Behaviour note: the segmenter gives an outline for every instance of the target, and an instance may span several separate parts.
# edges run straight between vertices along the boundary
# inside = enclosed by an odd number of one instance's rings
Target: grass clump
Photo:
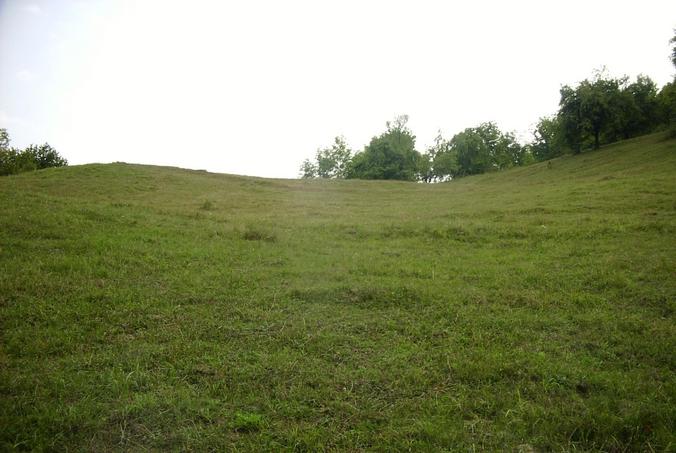
[[[266,227],[251,225],[247,225],[242,233],[242,239],[249,241],[258,241],[275,242],[277,239],[275,232]]]
[[[264,419],[262,415],[253,413],[245,412],[237,412],[234,419],[233,424],[233,429],[238,432],[253,432],[260,431],[263,427],[264,423]]]
[[[202,210],[207,211],[213,211],[215,208],[214,204],[211,201],[207,200],[200,206],[201,211]]]

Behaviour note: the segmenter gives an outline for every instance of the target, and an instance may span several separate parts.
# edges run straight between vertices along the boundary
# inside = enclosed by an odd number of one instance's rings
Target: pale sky
[[[48,142],[73,164],[120,161],[175,166],[219,172],[272,177],[297,177],[300,162],[342,134],[354,149],[361,149],[371,138],[384,130],[386,120],[407,113],[420,151],[432,142],[439,129],[447,139],[463,129],[490,120],[526,139],[538,117],[556,112],[560,86],[587,78],[604,64],[612,76],[646,74],[662,86],[673,78],[669,41],[676,26],[676,1],[344,1],[250,1],[0,0],[0,126],[8,129],[14,146]]]

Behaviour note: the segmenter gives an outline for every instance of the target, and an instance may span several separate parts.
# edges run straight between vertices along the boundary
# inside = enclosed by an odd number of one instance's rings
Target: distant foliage
[[[670,41],[670,43],[673,45],[672,50],[671,59],[674,66],[676,67],[676,30],[674,36]]]
[[[349,148],[344,138],[339,136],[334,138],[334,143],[329,147],[317,150],[314,162],[307,159],[302,163],[300,171],[302,178],[345,178],[352,158],[352,152]]]
[[[52,167],[59,167],[68,165],[66,159],[60,156],[56,150],[46,143],[42,145],[31,145],[23,150],[16,149],[9,146],[10,140],[6,129],[0,129],[0,176],[2,176]]]
[[[453,137],[450,142],[450,146],[457,154],[457,176],[464,176],[505,169],[526,164],[531,161],[528,149],[519,144],[512,133],[501,132],[495,123],[488,122],[473,128],[468,128]]]
[[[591,80],[585,79],[575,87],[565,86],[561,88],[560,107],[557,117],[559,128],[557,140],[576,154],[587,148],[598,149],[601,145],[645,134],[669,126],[671,102],[663,98],[669,94],[665,90],[659,91],[656,84],[648,76],[638,76],[634,83],[629,83],[628,77],[614,78],[606,76],[603,72],[599,72]]]
[[[389,179],[428,182],[441,182],[464,176],[484,173],[551,159],[568,152],[576,154],[588,149],[597,149],[602,145],[666,129],[676,137],[676,78],[661,89],[648,76],[640,75],[632,83],[628,77],[612,78],[602,69],[590,79],[586,79],[573,86],[565,85],[560,88],[559,110],[554,115],[541,117],[532,132],[533,138],[530,143],[520,145],[513,133],[501,131],[495,123],[488,122],[463,130],[447,141],[440,133],[422,155],[415,148],[415,136],[407,126],[408,116],[402,115],[387,123],[387,131],[374,137],[362,151],[353,156],[342,137],[337,137],[331,147],[318,150],[314,161],[304,160],[300,170],[303,178],[334,178]],[[676,67],[676,34],[669,42],[673,45],[670,57]]]
[[[449,180],[459,175],[459,167],[457,159],[457,150],[452,147],[449,141],[444,139],[440,131],[434,141],[434,144],[428,148],[423,156],[422,163],[421,180],[424,182],[431,182]]]
[[[550,117],[544,117],[540,118],[533,131],[533,140],[530,145],[530,148],[533,158],[538,161],[547,160],[561,155],[565,149],[565,144],[562,135],[561,117],[557,116]]]
[[[660,92],[658,97],[659,103],[659,111],[663,122],[669,125],[670,137],[676,137],[676,80],[665,85]]]
[[[386,122],[386,131],[380,135],[372,138],[370,142],[363,151],[355,155],[347,173],[347,178],[368,179],[399,180],[413,181],[419,179],[421,154],[415,150],[415,137],[407,125],[408,115],[397,116],[393,122]]]

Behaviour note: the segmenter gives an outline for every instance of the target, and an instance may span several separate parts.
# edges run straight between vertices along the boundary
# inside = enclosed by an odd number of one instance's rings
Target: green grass
[[[674,451],[676,427],[676,142],[654,134],[577,156],[438,185],[374,181],[306,181],[262,179],[139,165],[84,165],[0,178],[0,450],[104,451],[125,450],[349,450]]]

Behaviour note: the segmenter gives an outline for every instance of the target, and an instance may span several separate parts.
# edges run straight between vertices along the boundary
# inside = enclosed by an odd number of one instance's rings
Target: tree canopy
[[[352,157],[352,152],[346,143],[344,137],[339,136],[334,138],[334,143],[329,147],[317,149],[314,162],[306,159],[301,166],[301,177],[306,178],[345,178],[347,174]]]
[[[30,145],[23,150],[20,150],[9,146],[10,142],[9,134],[6,129],[0,129],[0,176],[53,167],[67,166],[67,162],[56,150],[46,143],[42,145]]]
[[[408,115],[397,116],[394,121],[386,122],[386,131],[379,135],[372,138],[370,142],[363,151],[355,155],[347,173],[347,178],[370,179],[391,179],[412,181],[418,179],[421,156],[415,149],[415,137],[407,126]]]
[[[438,134],[433,143],[422,154],[416,150],[416,137],[408,127],[409,116],[402,115],[387,123],[385,132],[372,138],[363,150],[353,155],[342,137],[337,137],[331,147],[318,150],[314,161],[305,160],[301,166],[301,175],[306,178],[396,179],[410,181],[436,182],[524,165],[557,157],[567,152],[578,153],[588,149],[597,149],[602,145],[667,128],[676,137],[676,79],[659,89],[656,83],[647,76],[639,75],[633,82],[627,77],[610,77],[604,69],[596,72],[592,78],[583,80],[574,85],[563,85],[559,92],[559,109],[554,115],[541,117],[534,126],[530,143],[520,144],[513,133],[501,131],[494,122],[485,122],[457,133],[449,140]],[[669,42],[673,45],[670,57],[676,67],[676,34]]]

